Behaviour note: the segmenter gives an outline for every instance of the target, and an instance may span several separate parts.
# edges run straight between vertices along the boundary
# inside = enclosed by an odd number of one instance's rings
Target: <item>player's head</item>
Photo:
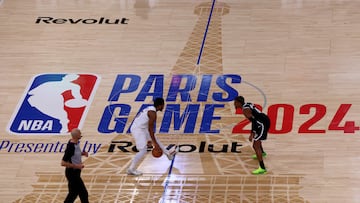
[[[243,108],[241,107],[245,104],[245,100],[243,96],[238,96],[236,97],[235,97],[234,101],[234,105],[235,109],[239,108]]]
[[[71,135],[73,139],[80,140],[82,136],[81,135],[81,131],[77,128],[75,128],[71,130]]]
[[[165,103],[163,98],[156,98],[154,101],[154,107],[155,107],[157,111],[162,111],[164,107],[164,103]]]

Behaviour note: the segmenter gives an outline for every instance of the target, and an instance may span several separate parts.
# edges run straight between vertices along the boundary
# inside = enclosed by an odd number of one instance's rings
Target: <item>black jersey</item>
[[[245,103],[242,108],[244,109],[249,108],[251,111],[254,118],[254,120],[263,120],[265,116],[266,117],[268,116],[266,115],[259,110],[254,104],[250,103]]]
[[[255,134],[254,139],[255,140],[263,140],[267,139],[267,133],[269,129],[270,125],[270,121],[267,115],[261,112],[256,106],[251,103],[246,103],[243,105],[243,109],[245,109],[247,108],[251,110],[253,118],[251,119],[252,125],[252,132]]]

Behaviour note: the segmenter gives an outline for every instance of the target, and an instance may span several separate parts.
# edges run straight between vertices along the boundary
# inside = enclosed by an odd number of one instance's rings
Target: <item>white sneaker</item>
[[[139,176],[143,174],[141,171],[128,169],[127,172],[128,176],[129,175]]]
[[[165,153],[167,157],[169,160],[173,160],[173,159],[175,155],[179,150],[180,149],[176,146],[173,147]]]

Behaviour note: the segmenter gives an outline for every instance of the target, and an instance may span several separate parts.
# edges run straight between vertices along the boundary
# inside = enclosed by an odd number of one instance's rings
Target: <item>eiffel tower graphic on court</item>
[[[250,158],[253,152],[250,144],[245,139],[246,135],[232,134],[233,120],[239,121],[244,118],[240,115],[233,115],[231,104],[225,104],[225,108],[216,112],[223,119],[213,124],[212,128],[221,129],[219,134],[196,134],[186,135],[178,134],[173,138],[169,136],[164,144],[172,143],[174,138],[179,143],[198,143],[200,139],[213,144],[215,149],[225,145],[231,146],[232,142],[242,143],[241,153],[206,153],[199,155],[203,166],[204,174],[181,174],[174,171],[175,178],[170,178],[165,175],[150,174],[139,177],[126,176],[126,170],[134,154],[124,153],[108,153],[109,145],[102,147],[99,153],[88,158],[85,162],[86,167],[83,171],[82,176],[89,192],[90,199],[94,202],[143,202],[157,202],[162,199],[166,202],[287,202],[308,202],[298,195],[301,188],[300,183],[302,176],[296,175],[275,175],[270,172],[264,176],[254,176],[249,173],[258,166],[257,161]],[[193,30],[186,44],[171,71],[171,75],[184,74],[192,74],[198,76],[198,80],[203,74],[218,76],[223,74],[222,37],[222,17],[230,12],[230,8],[227,4],[216,1],[199,64],[199,50],[203,41],[204,33],[212,6],[210,1],[197,5],[194,11],[198,18]],[[33,186],[33,192],[21,198],[16,202],[62,202],[67,193],[67,182],[63,174],[48,172],[40,172],[36,175],[40,178]],[[132,140],[131,135],[118,135],[112,140]],[[212,84],[209,94],[221,91],[216,85]],[[168,182],[168,193],[164,194],[164,181]],[[196,91],[192,92],[191,97],[196,99]],[[201,104],[212,103],[212,100]]]

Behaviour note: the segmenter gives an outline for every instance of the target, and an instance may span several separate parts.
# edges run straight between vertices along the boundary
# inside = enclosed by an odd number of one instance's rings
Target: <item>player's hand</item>
[[[153,142],[154,149],[155,148],[160,148],[160,147],[157,142]]]
[[[85,167],[84,164],[74,164],[74,168],[77,169],[83,169]]]
[[[252,132],[249,136],[249,140],[251,143],[254,137],[254,134]]]
[[[82,152],[82,154],[83,156],[88,157],[88,152]]]

